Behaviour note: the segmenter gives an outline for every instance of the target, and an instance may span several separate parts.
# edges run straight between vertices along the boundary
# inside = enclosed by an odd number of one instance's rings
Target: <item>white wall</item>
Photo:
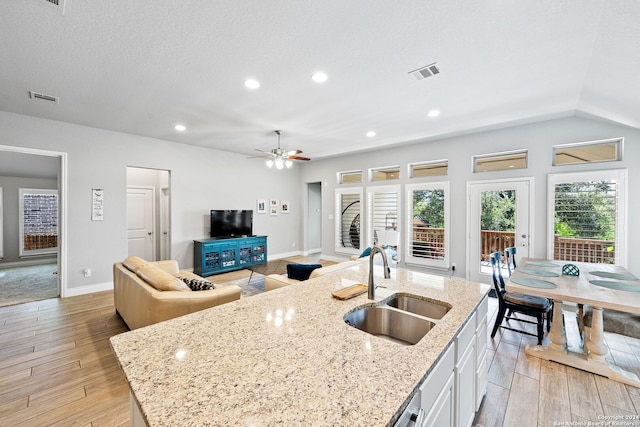
[[[74,293],[81,293],[80,287],[104,285],[112,281],[112,263],[126,258],[126,204],[127,166],[169,170],[171,174],[172,202],[172,257],[178,260],[182,268],[193,267],[193,239],[208,238],[209,228],[209,210],[214,209],[256,209],[256,199],[289,199],[291,215],[254,215],[254,233],[268,235],[269,256],[291,253],[300,249],[300,191],[299,169],[297,165],[288,170],[270,170],[259,159],[247,159],[242,155],[121,133],[74,125],[0,111],[0,145],[34,148],[68,153],[67,184],[67,209],[68,217],[66,271],[67,288]],[[91,221],[91,188],[104,188],[104,221]],[[81,271],[86,267],[92,268],[92,277],[84,278]]]
[[[534,216],[533,227],[534,251],[533,256],[546,258],[546,174],[578,171],[622,168],[628,168],[628,210],[630,218],[628,225],[628,268],[640,276],[640,223],[634,220],[634,214],[640,211],[640,199],[636,195],[640,186],[640,131],[630,128],[584,118],[572,117],[478,133],[434,141],[402,145],[392,148],[311,162],[302,169],[302,182],[323,181],[323,254],[336,257],[334,239],[334,220],[329,217],[333,212],[335,188],[339,187],[336,176],[337,172],[362,169],[366,178],[368,168],[401,165],[401,180],[387,182],[402,185],[402,201],[403,219],[406,205],[404,184],[411,182],[449,180],[451,197],[451,239],[452,243],[451,262],[457,263],[456,276],[466,276],[466,183],[470,181],[524,177],[534,177]],[[615,162],[553,167],[551,146],[555,145],[604,139],[614,137],[625,137],[624,161]],[[472,155],[512,150],[527,149],[529,153],[529,165],[528,169],[494,172],[472,173]],[[437,160],[449,159],[449,177],[423,178],[419,180],[408,180],[407,163]],[[364,182],[363,187],[376,186],[381,184]],[[408,229],[403,223],[403,231]]]

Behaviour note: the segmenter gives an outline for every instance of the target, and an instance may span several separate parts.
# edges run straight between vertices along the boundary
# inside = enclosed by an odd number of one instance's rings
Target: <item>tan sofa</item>
[[[113,265],[114,288],[114,300],[116,310],[131,330],[166,320],[240,299],[241,289],[237,285],[220,286],[210,290],[193,291],[182,282],[184,287],[177,286],[180,290],[159,290],[144,279],[136,271],[140,272],[139,264],[133,265],[125,260],[129,268],[119,261]],[[203,278],[185,270],[180,271],[176,260],[149,262],[137,258],[148,266],[156,267],[161,270],[160,274],[168,273],[172,276],[203,280]]]
[[[337,271],[349,268],[356,266],[365,261],[368,261],[368,257],[359,259],[343,262],[316,269],[312,271],[308,280],[328,274]],[[286,275],[273,274],[266,276],[264,281],[265,291],[268,291],[295,284],[301,283],[301,281],[289,278]]]

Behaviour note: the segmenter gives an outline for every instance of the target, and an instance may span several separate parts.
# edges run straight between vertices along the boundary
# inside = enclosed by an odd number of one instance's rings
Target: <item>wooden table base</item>
[[[565,332],[561,301],[555,300],[552,326],[549,336],[551,344],[547,346],[527,345],[525,349],[526,354],[543,359],[560,363],[609,378],[616,381],[640,388],[640,380],[638,376],[608,362],[605,358],[608,349],[604,342],[602,308],[593,308],[593,314],[592,325],[589,337],[585,336],[584,341],[584,353],[571,352],[567,350],[567,340]]]

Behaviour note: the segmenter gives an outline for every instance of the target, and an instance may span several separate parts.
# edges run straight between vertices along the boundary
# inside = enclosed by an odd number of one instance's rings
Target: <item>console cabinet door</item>
[[[457,401],[457,423],[459,427],[470,427],[475,417],[475,377],[476,373],[475,364],[475,341],[468,346],[460,361],[458,361],[455,370],[456,395]]]

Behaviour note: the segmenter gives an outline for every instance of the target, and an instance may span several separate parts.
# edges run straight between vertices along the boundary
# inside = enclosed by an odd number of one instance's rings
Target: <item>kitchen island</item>
[[[394,268],[390,279],[383,279],[382,266],[375,266],[377,302],[395,293],[407,293],[442,302],[452,308],[417,344],[406,346],[371,335],[346,324],[343,316],[360,306],[377,304],[364,294],[348,300],[339,300],[332,297],[332,292],[355,283],[367,283],[369,265],[362,263],[349,269],[184,316],[112,337],[111,343],[131,388],[132,426],[143,422],[151,426],[220,425],[367,425],[394,425],[445,351],[451,348],[461,328],[471,319],[482,302],[486,308],[487,286],[455,278],[447,278]],[[478,338],[486,345],[486,335]]]

